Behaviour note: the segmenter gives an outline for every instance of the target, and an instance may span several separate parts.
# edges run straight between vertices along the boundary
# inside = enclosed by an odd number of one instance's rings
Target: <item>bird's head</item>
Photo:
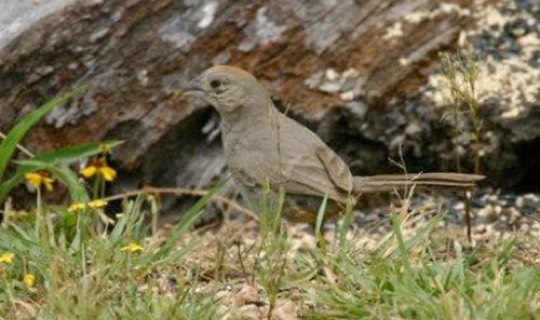
[[[193,96],[204,101],[205,103],[214,107],[222,116],[226,116],[232,113],[238,112],[247,113],[249,108],[256,108],[257,106],[266,105],[269,98],[267,91],[257,80],[253,75],[246,71],[237,67],[224,65],[217,65],[206,70],[200,75],[191,81],[188,86],[187,91],[188,96]]]

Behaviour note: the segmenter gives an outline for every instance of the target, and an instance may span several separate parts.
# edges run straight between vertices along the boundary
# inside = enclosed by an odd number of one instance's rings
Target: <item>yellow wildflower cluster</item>
[[[15,259],[15,254],[11,252],[3,252],[0,256],[0,264],[4,264],[8,265],[13,264],[13,263]],[[23,282],[24,286],[28,289],[34,286],[36,282],[36,278],[34,274],[30,273],[25,273],[23,277]],[[4,269],[0,268],[0,276],[2,276],[4,272]]]
[[[127,246],[121,248],[121,251],[126,251],[132,253],[138,253],[142,252],[144,248],[141,245],[134,242],[130,242]]]
[[[74,203],[70,206],[68,210],[71,212],[81,211],[87,208],[96,209],[102,208],[106,206],[108,202],[102,199],[95,199],[97,200],[90,201],[86,203],[80,202]]]

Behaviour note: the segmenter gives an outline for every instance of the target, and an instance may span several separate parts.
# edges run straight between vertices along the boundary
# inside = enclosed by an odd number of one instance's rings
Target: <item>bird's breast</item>
[[[279,146],[278,141],[272,136],[272,132],[263,130],[265,128],[258,128],[258,130],[242,130],[241,135],[231,131],[223,137],[223,141],[227,163],[231,172],[235,177],[250,178],[259,184],[263,184],[267,181],[273,184],[278,184],[280,175]]]

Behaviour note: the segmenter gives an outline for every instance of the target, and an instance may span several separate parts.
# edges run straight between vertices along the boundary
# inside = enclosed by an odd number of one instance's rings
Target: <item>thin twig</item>
[[[32,158],[36,156],[23,146],[19,144],[16,144],[16,148],[20,150],[22,152],[28,156]],[[0,138],[3,140],[7,138],[7,136],[2,132],[0,132]]]

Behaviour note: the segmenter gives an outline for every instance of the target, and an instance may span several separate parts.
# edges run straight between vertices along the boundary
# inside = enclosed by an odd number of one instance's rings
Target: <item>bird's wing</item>
[[[322,145],[315,150],[318,157],[324,166],[326,170],[328,175],[332,181],[337,187],[343,191],[347,192],[351,192],[353,185],[353,181],[351,173],[349,168],[337,154],[331,149],[325,145]]]
[[[316,148],[309,153],[285,159],[284,168],[286,171],[287,180],[285,184],[286,190],[290,193],[313,195],[322,196],[327,195],[334,200],[345,201],[350,193],[353,185],[352,176],[346,164],[328,147],[321,143],[321,146]]]

